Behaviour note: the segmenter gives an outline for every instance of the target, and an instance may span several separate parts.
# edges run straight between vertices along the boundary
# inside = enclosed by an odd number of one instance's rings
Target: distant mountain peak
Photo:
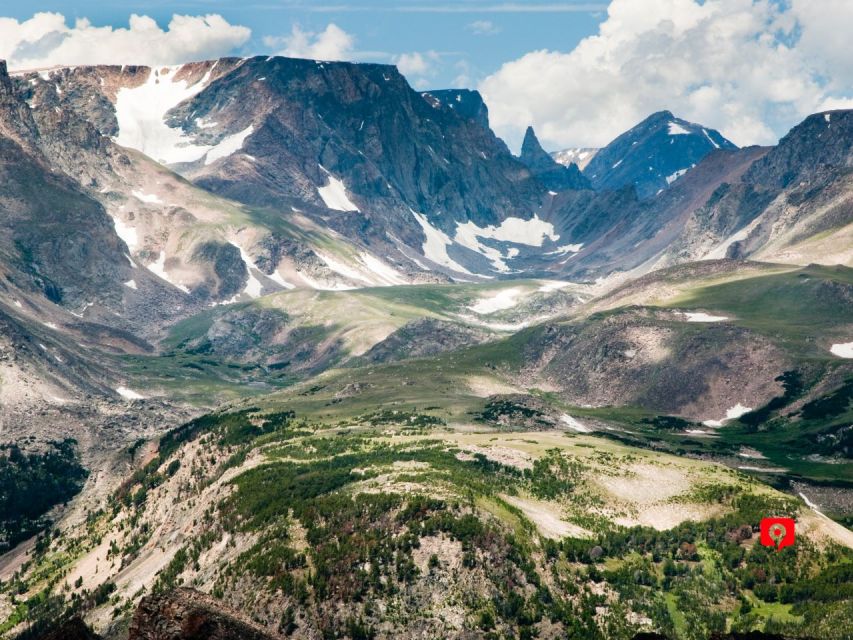
[[[597,190],[613,190],[632,185],[641,199],[652,197],[664,190],[695,166],[707,155],[719,149],[733,150],[738,148],[716,130],[679,118],[667,109],[652,114],[600,150],[584,169],[584,174]]]
[[[532,174],[549,189],[555,191],[561,191],[571,189],[590,189],[590,184],[580,171],[577,165],[571,164],[567,166],[560,164],[548,153],[544,150],[539,141],[532,126],[527,127],[521,150],[520,159],[530,170]]]

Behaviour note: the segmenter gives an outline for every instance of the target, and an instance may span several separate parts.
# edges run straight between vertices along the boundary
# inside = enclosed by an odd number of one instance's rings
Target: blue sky
[[[332,22],[355,38],[351,57],[364,61],[392,62],[396,56],[411,52],[432,52],[430,74],[417,81],[419,85],[437,88],[449,87],[464,75],[472,85],[499,68],[501,64],[535,49],[571,50],[581,38],[595,32],[599,23],[605,16],[606,2],[580,2],[572,0],[502,2],[498,0],[449,0],[445,2],[431,2],[423,0],[311,1],[272,0],[186,0],[177,2],[122,0],[38,0],[34,3],[0,1],[0,15],[26,20],[37,10],[62,13],[71,25],[77,18],[86,18],[96,25],[126,26],[131,13],[149,15],[165,28],[174,14],[200,15],[217,12],[232,24],[244,25],[252,29],[252,38],[242,48],[242,53],[266,53],[275,48],[265,44],[264,38],[287,36],[296,24],[309,33],[321,32]]]
[[[738,145],[772,144],[807,115],[830,109],[853,108],[853,67],[850,63],[849,33],[853,30],[853,0],[502,0],[185,0],[178,2],[126,0],[35,0],[31,2],[0,0],[0,55],[14,69],[83,64],[171,64],[230,55],[275,54],[331,60],[395,63],[416,89],[466,87],[480,89],[489,107],[492,129],[517,150],[526,127],[532,124],[546,149],[601,146],[655,111],[669,109],[678,116],[718,130]]]

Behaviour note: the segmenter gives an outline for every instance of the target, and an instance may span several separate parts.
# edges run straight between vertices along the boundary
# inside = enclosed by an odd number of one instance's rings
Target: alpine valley
[[[828,111],[807,117],[772,147],[739,148],[717,131],[662,110],[603,147],[547,153],[530,127],[518,157],[490,130],[488,108],[476,90],[414,91],[394,66],[266,57],[218,59],[172,67],[80,66],[10,72],[0,63],[0,620],[0,637],[145,639],[518,638],[722,638],[752,631],[781,637],[848,638],[853,624],[853,354],[853,111]],[[759,521],[768,515],[796,518],[796,544],[777,551],[758,543]]]

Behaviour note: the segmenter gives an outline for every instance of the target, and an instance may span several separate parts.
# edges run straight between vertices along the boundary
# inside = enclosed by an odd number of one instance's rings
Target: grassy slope
[[[407,636],[418,627],[446,637],[456,630],[494,630],[500,635],[526,635],[546,620],[579,637],[629,638],[642,628],[674,632],[681,638],[700,638],[728,626],[763,629],[779,611],[780,584],[794,588],[847,560],[849,553],[814,545],[821,537],[803,536],[796,547],[777,557],[749,541],[739,542],[724,534],[767,513],[797,512],[798,504],[742,475],[709,463],[638,450],[595,437],[559,433],[456,429],[434,424],[437,410],[419,414],[382,412],[328,422],[308,413],[297,419],[249,411],[197,421],[161,441],[160,454],[117,493],[108,511],[93,516],[85,529],[65,532],[40,548],[28,572],[0,588],[0,598],[14,608],[10,621],[62,610],[59,601],[40,594],[63,592],[100,627],[128,613],[141,593],[185,583],[211,592],[276,630],[291,610],[299,629],[328,633],[347,629],[353,622]],[[791,632],[833,628],[830,615],[850,615],[834,600],[812,610],[794,598],[785,605]],[[623,528],[654,510],[674,514],[675,522],[694,516],[706,523],[685,523],[663,533],[643,527]],[[574,531],[557,543],[547,532],[555,519]],[[759,568],[776,581],[772,587],[753,590]],[[739,613],[738,598],[754,603],[752,614]],[[166,556],[154,551],[173,538]],[[543,521],[539,507],[553,515]],[[589,556],[597,545],[601,557]]]

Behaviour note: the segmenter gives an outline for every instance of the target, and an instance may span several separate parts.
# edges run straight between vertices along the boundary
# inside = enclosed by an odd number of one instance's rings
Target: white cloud
[[[428,85],[429,81],[436,73],[435,65],[439,62],[441,57],[439,53],[435,51],[429,51],[424,53],[418,52],[404,53],[393,56],[392,60],[399,70],[414,87],[422,89]]]
[[[550,147],[601,146],[654,111],[669,109],[682,117],[717,128],[738,144],[772,143],[803,117],[826,106],[849,104],[853,90],[853,65],[849,64],[848,30],[841,26],[853,24],[853,4],[846,0],[793,0],[788,5],[769,0],[613,0],[598,33],[581,41],[572,52],[534,51],[505,64],[479,86],[489,106],[492,126],[513,145],[517,145],[527,124],[534,124],[541,139]]]
[[[467,25],[468,30],[472,32],[475,35],[494,35],[501,32],[501,28],[489,20],[476,20]]]
[[[312,32],[303,30],[299,25],[294,25],[290,35],[276,38],[272,37],[264,37],[264,44],[270,47],[283,47],[277,54],[290,57],[332,61],[351,60],[354,54],[355,37],[331,22],[322,32]]]
[[[140,64],[163,65],[219,57],[232,53],[250,39],[251,31],[246,27],[231,24],[219,15],[194,16],[174,15],[165,31],[150,16],[130,15],[128,28],[98,27],[85,18],[78,19],[73,26],[68,26],[65,16],[58,13],[37,13],[31,18],[21,22],[12,18],[0,18],[0,58],[6,58],[11,69],[19,69],[59,65],[100,64]]]

